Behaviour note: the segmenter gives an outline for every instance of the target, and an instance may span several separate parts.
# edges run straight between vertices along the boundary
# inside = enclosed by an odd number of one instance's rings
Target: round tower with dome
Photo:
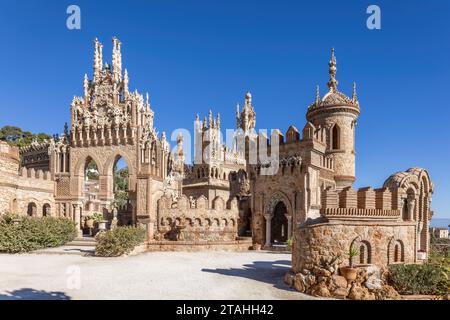
[[[355,127],[360,111],[359,104],[356,93],[356,85],[354,82],[352,98],[350,98],[338,90],[338,82],[336,78],[336,60],[333,48],[329,64],[329,72],[330,78],[327,84],[329,90],[321,99],[318,86],[316,93],[316,101],[308,107],[306,118],[318,130],[324,128],[326,133],[326,156],[332,156],[335,175],[336,188],[341,189],[352,185],[355,180]]]

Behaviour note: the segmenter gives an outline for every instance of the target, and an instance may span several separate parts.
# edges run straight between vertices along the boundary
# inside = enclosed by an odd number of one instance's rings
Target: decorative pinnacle
[[[319,85],[317,85],[316,88],[316,106],[319,106],[320,100],[320,96]]]
[[[338,81],[336,79],[336,73],[337,69],[336,64],[337,66],[335,55],[335,51],[333,47],[332,49],[330,62],[329,60],[329,71],[330,79],[328,83],[327,84],[330,90],[330,92],[336,92],[337,90]]]
[[[209,126],[212,127],[213,127],[213,122],[212,111],[210,108],[209,113]]]
[[[357,102],[357,97],[356,86],[356,82],[354,82],[353,85],[353,89],[352,100],[353,102]]]

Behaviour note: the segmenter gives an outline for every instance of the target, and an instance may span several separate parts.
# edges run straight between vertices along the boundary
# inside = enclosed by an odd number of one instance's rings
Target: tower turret
[[[326,143],[327,141],[326,155],[333,158],[336,187],[343,188],[352,185],[355,179],[355,128],[358,117],[360,113],[359,103],[356,94],[356,85],[354,84],[352,99],[338,90],[338,82],[336,78],[337,64],[334,49],[332,49],[331,58],[329,62],[329,74],[330,78],[327,84],[329,90],[321,100],[320,98],[318,88],[316,90],[316,98],[314,103],[308,107],[308,110],[306,115],[307,121],[311,122],[317,129],[326,128]]]

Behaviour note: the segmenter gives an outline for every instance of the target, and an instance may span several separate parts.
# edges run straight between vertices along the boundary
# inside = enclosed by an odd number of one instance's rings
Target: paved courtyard
[[[108,258],[91,257],[76,255],[42,254],[0,255],[0,300],[5,299],[313,299],[287,287],[283,282],[284,275],[290,268],[290,254],[249,251],[251,252],[154,252],[130,257]]]

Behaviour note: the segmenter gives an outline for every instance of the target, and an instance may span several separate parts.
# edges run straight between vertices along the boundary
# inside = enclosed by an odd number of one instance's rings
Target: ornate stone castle
[[[325,257],[348,251],[349,247],[355,245],[360,249],[359,263],[385,264],[399,262],[415,262],[426,257],[429,242],[428,225],[431,215],[430,205],[433,187],[426,169],[414,168],[390,176],[381,188],[352,189],[355,178],[355,129],[360,110],[355,84],[350,98],[338,90],[336,59],[333,50],[329,64],[328,90],[322,97],[317,86],[315,101],[307,108],[305,125],[301,131],[291,125],[284,136],[279,130],[273,130],[269,137],[264,132],[256,133],[256,114],[250,93],[246,94],[243,108],[237,105],[235,142],[232,147],[225,146],[220,140],[221,124],[220,115],[213,116],[212,111],[202,122],[197,114],[195,122],[195,162],[186,166],[181,134],[173,153],[164,133],[158,134],[154,126],[154,115],[147,96],[130,91],[128,71],[122,68],[121,42],[114,37],[111,66],[103,62],[103,45],[96,39],[94,43],[93,78],[84,77],[84,95],[72,100],[70,125],[66,125],[62,134],[45,143],[37,144],[18,150],[4,143],[0,143],[0,213],[13,212],[23,215],[68,217],[76,222],[81,236],[84,218],[98,211],[108,220],[113,219],[114,185],[114,168],[121,157],[128,165],[128,219],[122,219],[121,223],[139,226],[147,229],[149,250],[183,248],[270,248],[294,238],[293,269],[299,271],[319,263]],[[87,177],[88,163],[95,163],[97,178],[91,182]]]

